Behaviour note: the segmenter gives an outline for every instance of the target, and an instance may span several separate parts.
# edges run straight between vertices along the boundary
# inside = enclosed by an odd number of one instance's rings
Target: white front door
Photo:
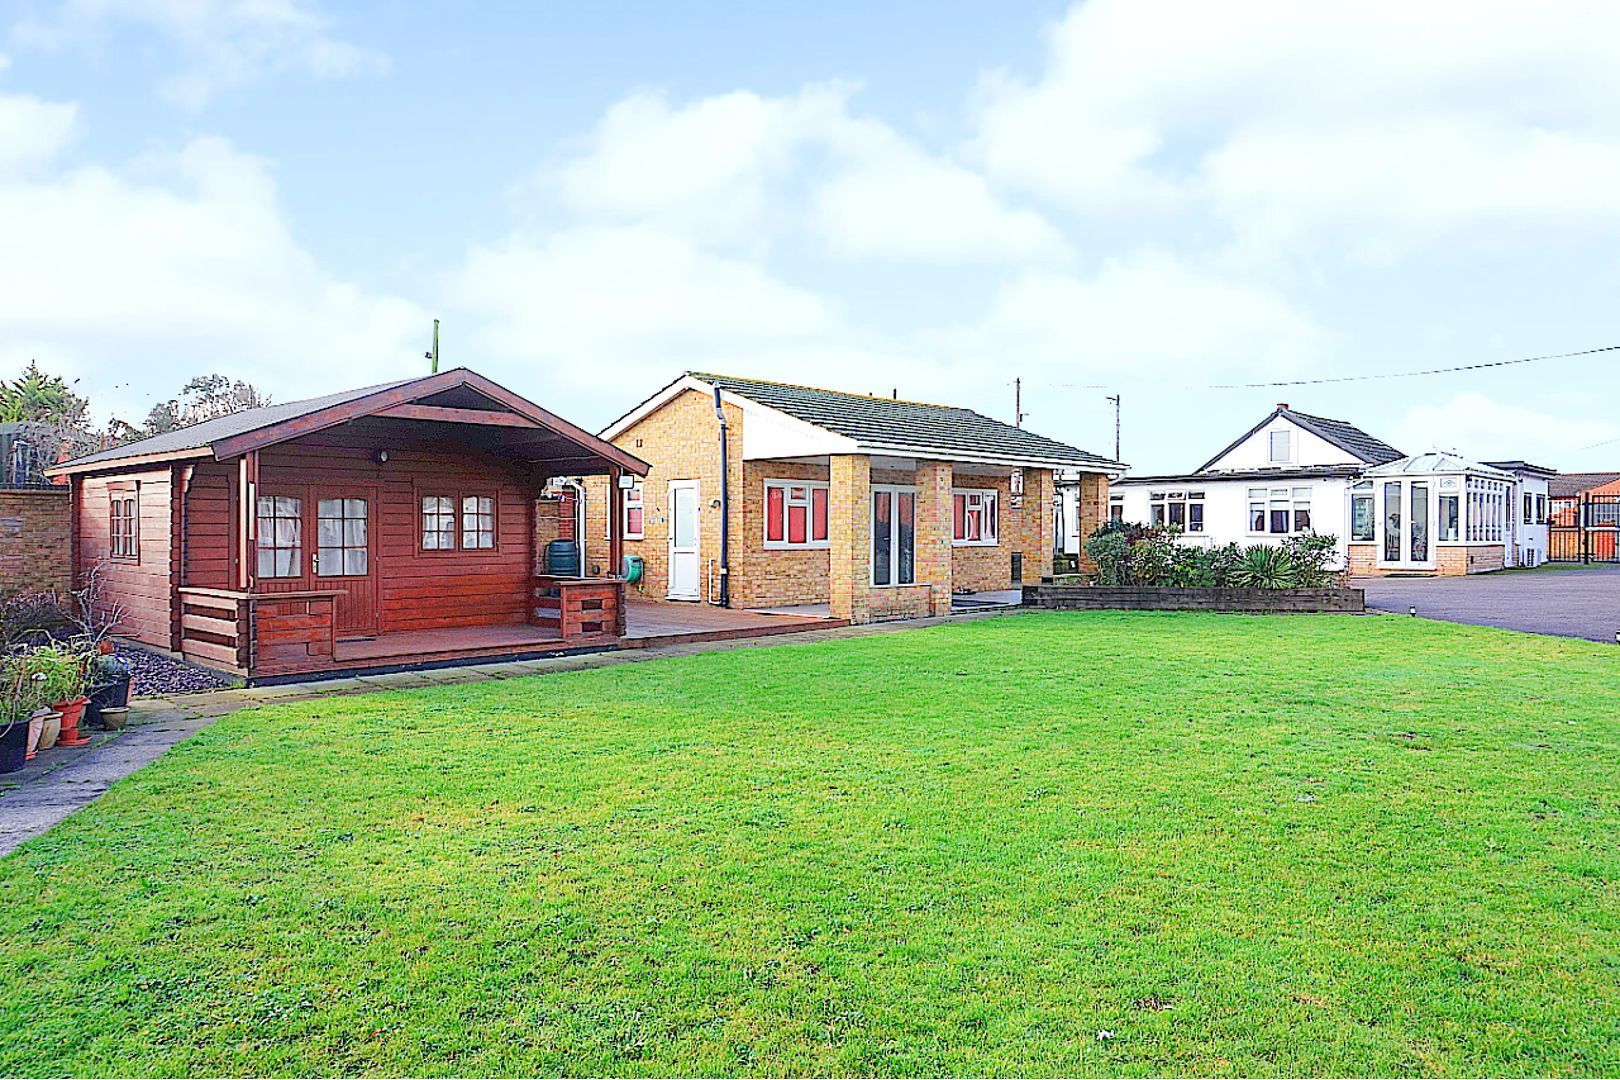
[[[699,482],[695,480],[673,480],[669,482],[668,565],[668,600],[700,600],[699,508]]]

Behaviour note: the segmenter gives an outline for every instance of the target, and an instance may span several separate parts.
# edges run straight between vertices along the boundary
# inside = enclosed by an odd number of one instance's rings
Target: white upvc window
[[[1508,496],[1506,483],[1471,477],[1466,480],[1467,511],[1465,521],[1466,539],[1471,542],[1501,542],[1504,538],[1508,508],[1507,502]]]
[[[953,489],[953,546],[996,546],[999,540],[998,501],[996,490],[988,489]]]
[[[1205,529],[1205,494],[1202,490],[1181,491],[1180,490],[1150,492],[1149,521],[1154,526],[1168,526],[1178,528],[1188,533],[1203,533]]]
[[[637,481],[633,486],[623,489],[622,520],[622,538],[628,540],[640,540],[644,538],[644,485]]]
[[[1306,487],[1248,488],[1248,518],[1250,534],[1288,535],[1311,532],[1311,487]]]
[[[1268,444],[1269,462],[1274,463],[1289,463],[1292,459],[1292,434],[1289,430],[1284,429],[1268,432]]]
[[[1362,480],[1353,485],[1351,492],[1350,538],[1352,542],[1373,542],[1375,538],[1374,483],[1370,480]]]
[[[828,482],[787,479],[766,479],[764,483],[764,547],[768,549],[816,549],[829,547],[829,506],[830,490]]]
[[[916,488],[887,485],[873,485],[871,489],[872,553],[872,581],[874,586],[898,586],[915,584],[915,528]]]

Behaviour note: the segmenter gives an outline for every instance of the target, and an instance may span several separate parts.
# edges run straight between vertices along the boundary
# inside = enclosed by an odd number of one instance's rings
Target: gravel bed
[[[131,666],[133,678],[131,696],[160,696],[170,694],[203,692],[228,688],[234,685],[227,677],[193,664],[132,647],[120,646],[116,654]]]

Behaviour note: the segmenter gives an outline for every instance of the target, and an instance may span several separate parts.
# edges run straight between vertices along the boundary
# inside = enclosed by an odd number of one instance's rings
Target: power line
[[[1620,344],[1576,351],[1413,371],[1377,373],[1305,379],[1225,384],[1187,385],[1179,388],[1185,390],[1214,390],[1278,388],[1419,377],[1493,369],[1545,361],[1589,356],[1620,351]],[[1034,384],[1049,389],[1114,389],[1114,384],[1055,383],[1042,381]]]
[[[1254,389],[1342,383],[1394,378],[1406,378],[1465,372],[1519,365],[1542,361],[1580,357],[1610,352],[1620,351],[1620,344],[1570,352],[1415,371],[1358,375],[1282,381],[1208,385],[1205,389]]]

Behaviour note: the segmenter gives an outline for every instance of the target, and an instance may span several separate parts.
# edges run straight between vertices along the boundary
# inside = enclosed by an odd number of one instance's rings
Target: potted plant
[[[42,688],[51,709],[62,713],[60,745],[77,746],[89,741],[79,734],[79,726],[88,700],[84,695],[86,680],[86,658],[73,648],[65,645],[38,646],[28,653],[24,661],[32,673],[44,674]]]
[[[45,680],[29,670],[19,657],[9,657],[0,667],[4,681],[0,688],[0,773],[15,771],[22,768],[30,753],[29,743],[31,734],[37,737],[38,731],[35,718],[43,698],[41,687]]]
[[[107,709],[127,708],[131,687],[132,673],[130,665],[122,658],[107,652],[100,652],[90,659],[88,699],[85,714],[86,722],[100,723]],[[98,646],[111,645],[109,641],[101,641]]]

